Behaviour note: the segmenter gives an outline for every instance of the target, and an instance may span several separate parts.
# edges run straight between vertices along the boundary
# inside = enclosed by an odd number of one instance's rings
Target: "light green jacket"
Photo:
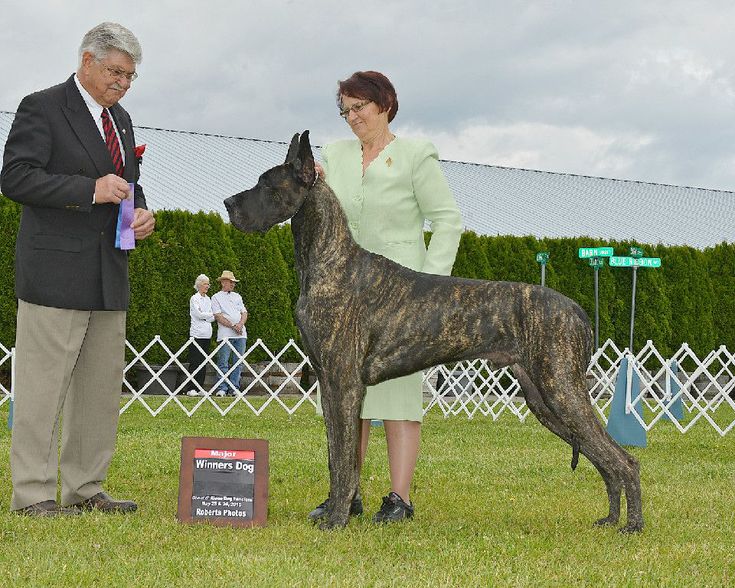
[[[449,275],[456,255],[462,230],[461,216],[438,161],[438,155],[434,146],[426,140],[396,138],[370,163],[363,176],[361,143],[357,140],[345,140],[326,145],[322,150],[323,166],[327,182],[339,199],[346,214],[351,232],[358,244],[370,251],[384,256],[412,269],[432,274]],[[432,236],[428,249],[424,245],[423,231],[425,219],[431,223]]]
[[[455,258],[462,229],[461,216],[439,164],[436,148],[428,141],[396,137],[370,164],[363,175],[361,146],[359,140],[344,140],[325,146],[322,150],[323,166],[327,182],[339,199],[346,214],[351,232],[358,244],[370,251],[384,256],[412,269],[434,274],[450,275]],[[361,411],[361,419],[407,420],[420,422],[423,416],[422,397],[422,373],[416,373],[368,387]],[[432,235],[427,252],[423,236],[424,220],[431,222]]]

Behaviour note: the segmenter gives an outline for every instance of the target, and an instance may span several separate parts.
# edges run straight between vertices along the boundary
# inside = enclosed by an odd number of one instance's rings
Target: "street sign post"
[[[604,258],[613,256],[614,251],[612,247],[583,247],[578,249],[578,257],[581,259],[589,259],[589,265],[594,269],[595,314],[595,330],[594,334],[595,340],[595,349],[599,349],[599,285],[598,272],[604,265]]]
[[[550,255],[549,252],[538,252],[536,255],[536,260],[541,266],[541,286],[545,286],[545,269]]]
[[[621,361],[607,425],[608,432],[620,445],[629,445],[645,447],[647,443],[645,430],[632,411],[633,409],[642,419],[642,407],[639,403],[636,408],[630,409],[632,398],[637,398],[640,394],[640,385],[637,373],[633,368],[635,358],[633,349],[634,324],[637,280],[637,268],[642,267],[656,268],[661,266],[660,258],[646,258],[642,249],[638,247],[630,247],[628,256],[620,257],[610,256],[610,266],[614,268],[620,267],[632,269],[632,289],[629,350],[628,356]]]
[[[655,268],[661,267],[661,259],[657,257],[643,257],[644,253],[642,249],[638,247],[630,247],[628,257],[624,257],[610,256],[610,267],[629,267],[633,269],[632,280],[632,293],[629,348],[631,353],[633,353],[633,340],[637,279],[637,271],[638,267]]]

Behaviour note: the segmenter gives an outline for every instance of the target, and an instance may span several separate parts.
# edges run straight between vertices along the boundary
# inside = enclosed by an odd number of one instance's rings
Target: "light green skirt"
[[[361,414],[361,419],[400,420],[404,420],[422,422],[423,418],[422,373],[417,373],[390,380],[377,385],[367,387],[366,395],[364,399]],[[317,414],[322,415],[320,394],[317,394]]]

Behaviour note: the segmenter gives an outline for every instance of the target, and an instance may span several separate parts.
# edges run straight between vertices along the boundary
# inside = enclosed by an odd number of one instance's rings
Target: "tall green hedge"
[[[727,346],[731,353],[735,351],[735,304],[733,300],[735,296],[735,246],[724,243],[704,251],[706,272],[712,286],[712,316],[714,321],[715,339],[715,344]]]
[[[15,247],[17,230],[20,219],[21,207],[3,197],[0,200],[0,343],[9,348],[15,345],[15,333],[17,305],[14,293],[15,275],[14,271]]]
[[[462,237],[453,275],[473,278],[540,283],[540,269],[534,257],[538,251],[550,251],[545,284],[579,302],[593,321],[594,311],[594,271],[576,255],[580,247],[613,246],[617,255],[626,255],[630,245],[642,246],[647,256],[662,257],[661,269],[638,269],[634,345],[637,350],[650,338],[664,355],[674,352],[686,341],[700,357],[722,344],[735,351],[735,244],[724,243],[702,251],[690,247],[650,245],[629,241],[602,241],[583,237],[550,239],[508,236],[481,236],[466,231]],[[157,334],[172,349],[178,349],[188,337],[188,303],[197,274],[206,273],[213,282],[212,295],[217,289],[216,278],[227,268],[242,280],[238,287],[250,312],[247,328],[250,342],[260,337],[273,352],[281,349],[290,338],[299,339],[292,312],[299,290],[293,264],[293,239],[288,225],[275,227],[263,235],[241,234],[217,215],[164,210],[156,212],[157,228],[151,237],[139,243],[130,256],[132,302],[128,315],[128,339],[139,350]],[[599,271],[600,340],[613,339],[621,348],[628,345],[632,272],[629,268],[611,268],[607,265]],[[21,207],[5,198],[0,198],[0,343],[12,347],[15,335],[14,248]],[[166,355],[155,349],[145,356],[156,361]],[[252,359],[263,359],[262,353]]]

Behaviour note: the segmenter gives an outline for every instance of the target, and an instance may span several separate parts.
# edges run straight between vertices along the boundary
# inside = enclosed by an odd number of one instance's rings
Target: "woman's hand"
[[[316,161],[314,165],[317,176],[322,178],[323,180],[325,176],[325,175],[323,167],[318,163]]]

